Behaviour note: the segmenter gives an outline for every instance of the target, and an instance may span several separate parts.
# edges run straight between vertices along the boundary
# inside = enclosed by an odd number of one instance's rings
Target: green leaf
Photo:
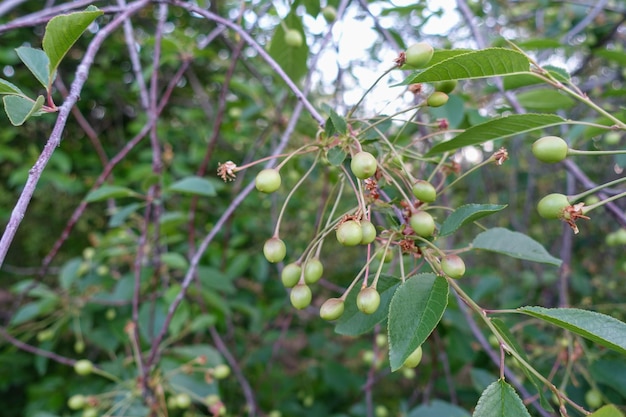
[[[590,414],[586,417],[624,417],[624,414],[614,405],[610,404],[602,407],[591,414]]]
[[[48,83],[43,85],[48,88],[54,79],[54,75],[60,62],[69,50],[83,33],[95,19],[104,13],[94,6],[90,6],[84,11],[55,16],[47,24],[43,40],[43,50],[49,59]]]
[[[15,126],[20,126],[29,118],[38,113],[43,106],[45,100],[44,96],[40,95],[35,102],[29,98],[15,95],[5,95],[3,98],[3,102],[5,107],[5,111],[11,123]]]
[[[299,31],[303,39],[303,44],[298,47],[293,47],[286,44],[285,39],[285,31],[282,24],[277,25],[276,30],[272,38],[269,50],[269,53],[291,79],[296,82],[302,78],[309,70],[307,62],[309,51],[302,23],[293,9],[290,14],[286,16],[284,23],[287,28]]]
[[[440,230],[440,236],[446,236],[454,232],[463,226],[484,217],[502,210],[508,206],[506,205],[484,204],[467,204],[456,209],[453,213],[449,215],[443,223]]]
[[[14,95],[18,95],[26,97],[26,96],[18,87],[6,80],[0,78],[0,95],[6,95],[4,94]]]
[[[126,220],[130,216],[144,205],[140,203],[133,203],[126,206],[117,206],[109,219],[108,227],[113,228],[121,226]]]
[[[473,414],[473,417],[531,417],[521,399],[512,387],[503,380],[497,380],[485,389],[481,395]]]
[[[212,183],[207,179],[195,176],[189,176],[178,181],[168,187],[169,190],[171,191],[183,193],[192,194],[210,197],[217,195],[216,191]]]
[[[75,258],[65,263],[62,268],[59,275],[59,282],[62,289],[68,290],[72,284],[79,276],[79,271],[83,261],[81,258]]]
[[[542,111],[549,111],[553,112],[559,110],[563,110],[571,108],[575,103],[574,99],[569,96],[565,95],[558,91],[550,88],[537,88],[534,89],[518,93],[516,97],[521,105],[527,109]]]
[[[419,346],[424,342],[439,322],[447,305],[449,288],[446,278],[430,273],[415,275],[398,287],[390,303],[388,324],[389,340],[389,350],[390,364],[392,371],[401,368],[407,357]]]
[[[470,415],[467,411],[455,405],[436,399],[429,403],[420,405],[409,412],[406,417],[444,417],[469,417]]]
[[[173,269],[185,270],[188,268],[189,264],[186,258],[182,255],[178,253],[174,252],[164,253],[161,257],[161,261],[170,268]]]
[[[106,185],[99,188],[88,193],[86,197],[85,196],[85,201],[89,203],[101,201],[112,198],[118,198],[136,196],[140,195],[127,187],[111,185]]]
[[[469,128],[452,139],[448,141],[440,143],[432,147],[426,156],[431,156],[448,151],[456,150],[465,146],[476,145],[489,141],[521,134],[536,130],[559,125],[566,123],[566,120],[556,115],[544,114],[532,114],[517,114],[493,119],[481,124],[473,126]]]
[[[561,260],[550,255],[542,245],[525,234],[498,227],[490,229],[477,235],[472,244],[473,249],[482,249],[507,255],[515,258],[558,266],[563,262]]]
[[[344,313],[338,321],[335,327],[335,332],[345,335],[356,336],[369,332],[379,323],[386,319],[388,315],[389,304],[394,293],[400,282],[397,278],[385,275],[381,275],[378,282],[377,289],[380,295],[381,299],[380,305],[376,312],[370,315],[360,312],[356,305],[356,298],[360,290],[358,285],[353,288],[348,295],[345,301],[345,308]]]
[[[326,133],[330,136],[335,133],[337,133],[345,135],[347,132],[347,124],[344,118],[338,114],[330,107],[330,115],[328,119],[327,124],[330,122],[331,126],[325,129],[333,129],[334,131],[332,134]]]
[[[50,75],[51,74],[49,57],[47,55],[43,50],[25,46],[14,49],[16,50],[18,56],[31,72],[43,86],[44,88],[48,89],[49,83],[51,82]]]
[[[617,359],[605,359],[603,358],[595,360],[589,365],[589,370],[594,380],[599,384],[610,386],[623,397],[626,397],[626,362],[621,357]]]
[[[580,309],[570,308],[554,308],[552,309],[540,307],[521,307],[519,311],[573,332],[598,344],[617,351],[622,354],[626,354],[626,323],[618,320],[610,316],[595,312]]]
[[[427,68],[423,71],[404,80],[400,85],[408,85],[416,83],[432,82],[448,80],[474,79],[524,73],[530,73],[530,63],[527,57],[523,54],[515,50],[500,48],[489,48],[484,50],[473,51],[453,56]]]

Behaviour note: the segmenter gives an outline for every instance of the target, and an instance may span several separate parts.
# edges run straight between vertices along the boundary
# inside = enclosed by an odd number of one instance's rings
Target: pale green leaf
[[[450,57],[427,68],[423,71],[415,75],[410,76],[400,84],[407,85],[416,83],[431,82],[446,80],[450,80],[473,79],[524,73],[530,73],[530,63],[527,57],[523,54],[515,50],[500,48],[490,48],[481,50],[468,52]]]
[[[137,196],[139,195],[127,187],[111,185],[106,185],[99,188],[88,193],[86,197],[85,196],[85,201],[89,203],[100,201],[112,198],[120,198],[125,197]]]
[[[573,308],[556,308],[530,307],[521,307],[519,311],[550,323],[570,331],[588,339],[602,346],[615,350],[620,353],[626,354],[626,323],[607,315],[591,311]]]
[[[610,404],[602,407],[591,414],[590,414],[586,417],[624,417],[624,414],[614,405]]]
[[[85,11],[77,12],[55,16],[47,24],[43,40],[43,49],[49,60],[48,82],[52,83],[57,68],[60,62],[69,50],[83,33],[95,19],[104,13],[93,6],[89,6]],[[48,87],[49,83],[44,85]]]
[[[398,287],[391,301],[389,308],[388,330],[389,334],[389,350],[390,364],[392,371],[401,368],[405,360],[416,348],[422,344],[438,324],[447,306],[449,288],[446,278],[430,273],[424,273],[410,278]]]
[[[201,195],[202,196],[211,197],[216,195],[216,191],[212,183],[207,179],[195,176],[191,176],[184,178],[169,186],[168,189],[171,191],[189,194]]]
[[[388,315],[389,304],[394,293],[400,282],[397,278],[385,275],[381,275],[378,282],[377,289],[381,298],[380,306],[375,313],[369,315],[359,311],[356,305],[356,298],[360,290],[360,286],[355,286],[348,295],[345,301],[345,309],[343,314],[336,324],[335,331],[340,334],[354,336],[360,335],[370,331],[379,323],[386,319]]]
[[[473,249],[480,249],[503,254],[509,256],[520,259],[559,266],[563,261],[550,255],[542,245],[528,236],[524,234],[503,228],[492,228],[476,236],[472,244]]]
[[[330,149],[329,149],[327,153],[327,157],[330,164],[334,166],[341,166],[341,165],[347,156],[347,155],[345,151],[339,147],[334,147]]]
[[[486,122],[469,128],[452,139],[448,141],[440,143],[432,147],[426,156],[432,156],[441,153],[458,149],[466,146],[482,144],[488,141],[509,137],[530,132],[531,131],[559,125],[567,123],[564,119],[556,115],[546,114],[516,114],[490,120]]]
[[[161,257],[161,262],[165,265],[172,269],[185,270],[188,268],[189,263],[186,258],[182,255],[178,253],[172,252],[164,253]]]
[[[15,95],[5,95],[3,98],[3,102],[5,107],[5,111],[11,123],[15,126],[21,126],[26,120],[39,112],[43,106],[45,100],[44,96],[40,95],[35,102],[29,98]]]
[[[6,95],[4,94],[12,95],[16,95],[25,96],[25,95],[18,87],[6,80],[0,78],[0,95]]]
[[[531,110],[554,112],[558,110],[565,110],[571,108],[575,103],[574,99],[556,90],[549,88],[538,88],[522,92],[521,92],[516,95],[518,102],[525,108]]]
[[[62,289],[67,290],[70,288],[73,283],[79,276],[79,271],[81,267],[83,260],[80,258],[75,258],[65,263],[61,269],[59,276],[59,282]]]
[[[15,49],[18,56],[36,78],[43,86],[44,88],[48,89],[49,83],[51,82],[50,73],[51,75],[49,58],[43,50],[24,46]]]
[[[446,218],[441,227],[440,232],[440,236],[445,236],[451,234],[461,227],[467,224],[475,221],[479,219],[502,210],[508,206],[506,205],[484,204],[467,204],[458,208]]]
[[[503,380],[498,380],[493,383],[483,391],[472,416],[475,417],[531,417],[521,399],[512,387]]]

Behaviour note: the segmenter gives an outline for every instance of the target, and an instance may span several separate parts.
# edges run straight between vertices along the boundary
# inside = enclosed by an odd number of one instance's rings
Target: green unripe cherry
[[[304,268],[304,279],[306,284],[312,284],[317,282],[322,277],[324,269],[322,262],[317,258],[313,258],[308,260]]]
[[[255,179],[255,185],[258,190],[264,193],[272,193],[276,191],[280,188],[281,182],[281,178],[280,174],[277,169],[269,168],[263,170],[258,173]]]
[[[380,296],[378,292],[375,288],[371,287],[367,287],[360,290],[356,300],[357,304],[357,308],[362,312],[366,314],[373,314],[378,308],[380,304]]]
[[[430,203],[436,201],[437,193],[435,188],[430,182],[423,180],[419,180],[412,186],[412,192],[415,197],[419,200],[425,203]]]
[[[325,20],[329,23],[331,23],[335,21],[337,16],[337,11],[334,7],[329,5],[329,6],[324,7],[322,10],[322,14]]]
[[[214,378],[219,380],[227,378],[230,374],[231,370],[229,366],[225,364],[219,364],[213,369],[213,373],[212,374]]]
[[[355,246],[361,243],[363,236],[361,225],[357,222],[353,220],[350,220],[343,223],[337,228],[336,232],[336,236],[339,243],[345,246]]]
[[[289,30],[285,31],[284,40],[287,45],[291,47],[295,47],[296,48],[302,46],[303,42],[303,38],[301,33],[298,30],[294,29],[287,29]]]
[[[284,267],[281,273],[281,280],[284,286],[288,288],[291,288],[297,284],[300,279],[302,271],[301,266],[296,263],[290,263]]]
[[[420,211],[415,213],[410,217],[409,222],[410,226],[417,235],[422,237],[427,238],[433,235],[436,227],[435,222],[432,216],[428,213],[424,211]]]
[[[405,63],[407,66],[415,68],[421,68],[425,66],[431,59],[433,55],[434,51],[433,47],[428,43],[424,42],[420,42],[412,45],[406,50],[405,55],[406,58]]]
[[[280,262],[285,258],[286,254],[286,247],[283,241],[276,237],[274,237],[267,240],[264,245],[263,250],[264,255],[267,260],[272,263]]]
[[[591,409],[595,409],[600,407],[603,403],[602,394],[599,390],[595,389],[591,389],[584,394],[585,401]]]
[[[534,142],[532,146],[532,152],[537,159],[546,163],[554,163],[562,161],[567,157],[568,151],[568,145],[562,138],[555,136],[545,136]]]
[[[403,364],[404,367],[411,368],[415,368],[421,361],[423,353],[421,345],[420,345],[406,358]]]
[[[437,91],[442,92],[447,94],[454,90],[456,88],[458,81],[456,80],[448,80],[444,81],[440,81],[435,83],[434,86],[435,91]]]
[[[74,370],[78,375],[82,375],[83,376],[88,375],[92,373],[94,367],[92,362],[86,359],[81,359],[83,360],[78,360],[74,365]]]
[[[370,221],[366,220],[361,220],[360,225],[361,223],[362,237],[360,244],[366,245],[372,243],[376,238],[377,231],[374,225]]]
[[[184,393],[180,393],[176,395],[175,400],[176,405],[181,409],[186,409],[190,406],[192,401],[191,398],[188,394]]]
[[[441,266],[443,273],[451,278],[456,279],[461,278],[465,273],[466,268],[464,262],[460,256],[456,255],[448,255],[441,260]]]
[[[362,179],[366,179],[370,177],[375,174],[377,167],[377,162],[375,157],[371,153],[364,151],[360,151],[353,156],[351,162],[351,169],[353,173],[357,178]]]
[[[305,284],[298,284],[292,288],[290,295],[290,300],[292,305],[297,309],[303,309],[309,306],[311,302],[312,298],[312,293],[309,287]]]
[[[325,320],[330,321],[336,320],[342,316],[344,311],[344,301],[339,298],[330,298],[324,302],[320,308],[320,317]]]
[[[87,403],[86,398],[84,395],[78,394],[70,397],[67,402],[68,407],[72,410],[77,410],[81,409],[85,407]]]
[[[557,193],[552,193],[542,198],[537,205],[537,209],[540,216],[547,219],[559,219],[563,217],[564,210],[570,205],[570,203],[565,195]]]
[[[449,98],[447,94],[439,91],[437,91],[433,93],[427,98],[427,102],[428,106],[433,107],[440,107],[444,105],[448,102]]]

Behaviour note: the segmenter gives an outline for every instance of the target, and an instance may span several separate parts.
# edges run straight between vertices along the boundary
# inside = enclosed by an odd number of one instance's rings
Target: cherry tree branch
[[[76,76],[71,86],[69,95],[59,109],[57,120],[50,136],[43,150],[34,165],[30,170],[28,178],[23,190],[12,212],[5,230],[0,241],[0,266],[2,265],[19,226],[24,216],[42,173],[55,150],[61,143],[62,135],[72,108],[80,97],[80,93],[86,81],[90,68],[93,64],[95,56],[105,39],[130,16],[148,4],[150,0],[140,0],[130,5],[124,12],[118,15],[106,26],[99,31],[90,43],[76,72]]]

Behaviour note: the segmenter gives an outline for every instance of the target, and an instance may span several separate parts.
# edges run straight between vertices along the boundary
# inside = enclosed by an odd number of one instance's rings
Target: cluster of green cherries
[[[324,271],[323,263],[316,257],[311,257],[303,265],[298,261],[285,265],[281,274],[281,280],[285,287],[291,288],[290,301],[295,308],[304,309],[310,305],[312,298],[310,286],[320,280]],[[354,216],[348,216],[337,224],[335,231],[337,241],[344,246],[370,245],[377,239],[377,230],[372,222],[364,218],[354,218]],[[379,163],[371,153],[361,150],[352,156],[350,166],[352,174],[361,181],[375,176]],[[435,233],[437,224],[429,212],[416,208],[408,219],[408,224],[415,235],[425,239],[431,238]],[[374,285],[367,286],[363,285],[357,296],[356,301],[358,309],[365,314],[373,314],[380,306],[380,295]],[[282,183],[278,169],[270,168],[260,171],[257,175],[255,181],[256,188],[261,192],[270,193],[277,191]],[[263,252],[268,261],[274,263],[282,262],[286,255],[286,244],[277,236],[273,236],[264,243]],[[455,279],[463,276],[465,272],[465,264],[458,255],[451,254],[442,258],[440,262],[441,271],[446,275]],[[344,311],[344,303],[347,292],[341,297],[328,299],[321,306],[320,315],[323,319],[331,321],[340,318]],[[412,193],[421,203],[426,204],[434,202],[437,196],[435,187],[427,181],[417,180],[412,187]]]
[[[587,205],[583,202],[576,202],[586,197],[592,196],[597,192],[607,187],[623,182],[626,178],[621,178],[598,186],[576,195],[567,196],[560,193],[552,193],[547,195],[540,200],[537,205],[537,210],[540,216],[547,219],[559,219],[566,222],[571,226],[575,233],[579,232],[574,222],[578,219],[588,219],[587,214],[592,210],[616,199],[626,196],[626,193],[620,193],[612,196],[601,201],[595,201],[591,204]],[[572,155],[602,155],[626,153],[622,150],[612,151],[588,151],[578,150],[570,148],[565,140],[557,136],[545,136],[535,141],[532,146],[532,153],[541,162],[552,164],[560,162]]]

